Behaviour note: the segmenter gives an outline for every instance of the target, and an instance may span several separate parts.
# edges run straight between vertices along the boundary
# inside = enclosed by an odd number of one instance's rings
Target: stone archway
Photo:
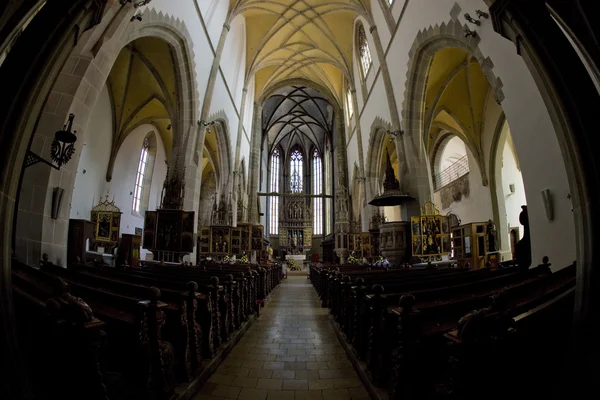
[[[194,62],[191,37],[181,22],[167,15],[151,10],[145,10],[143,22],[132,24],[130,18],[135,9],[121,9],[107,15],[112,17],[108,28],[103,24],[98,29],[105,29],[94,44],[91,34],[71,52],[61,70],[55,83],[51,88],[43,110],[40,115],[30,143],[30,149],[38,154],[44,155],[48,154],[54,132],[62,126],[69,113],[75,114],[75,130],[81,132],[85,129],[92,129],[88,124],[90,114],[119,52],[126,44],[139,38],[151,36],[164,40],[174,50],[178,92],[178,115],[173,119],[174,151],[180,153],[195,127],[198,97],[196,91]],[[57,171],[40,164],[24,170],[19,197],[19,211],[15,223],[16,253],[22,261],[30,264],[38,262],[42,253],[48,253],[51,260],[59,264],[66,263],[67,238],[69,219],[69,204],[72,197],[75,178],[81,150],[78,149],[69,164]],[[49,212],[54,186],[65,189],[63,204],[57,219],[52,219]]]
[[[494,75],[492,59],[484,57],[478,46],[480,38],[476,37],[465,38],[463,31],[463,25],[457,20],[453,20],[435,27],[432,26],[418,33],[409,52],[407,77],[402,108],[402,116],[404,123],[404,133],[402,139],[406,148],[410,148],[406,155],[410,172],[408,176],[408,187],[416,196],[419,202],[432,199],[433,191],[433,185],[431,177],[431,167],[425,147],[424,118],[425,120],[424,100],[428,71],[434,56],[436,52],[444,48],[455,47],[466,51],[476,59],[488,81],[495,98],[500,105],[504,98],[501,80]],[[482,171],[482,177],[486,175]]]

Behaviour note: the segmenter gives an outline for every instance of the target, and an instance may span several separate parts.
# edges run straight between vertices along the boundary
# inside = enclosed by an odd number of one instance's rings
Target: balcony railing
[[[469,171],[468,157],[466,155],[461,158],[439,173],[434,175],[433,178],[435,190],[438,190],[463,176],[467,174]]]

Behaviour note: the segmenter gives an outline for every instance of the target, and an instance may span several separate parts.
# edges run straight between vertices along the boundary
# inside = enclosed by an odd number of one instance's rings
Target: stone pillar
[[[241,139],[244,132],[244,122],[246,105],[248,89],[245,86],[242,92],[242,97],[239,115],[239,119],[237,133],[235,152],[234,176],[233,189],[234,197],[235,201],[233,203],[233,226],[237,226],[237,219],[238,195],[237,188],[240,181],[242,172],[240,168],[241,167],[240,163]]]
[[[366,179],[364,156],[364,152],[360,120],[359,114],[357,110],[353,112],[356,131],[358,147],[359,169],[360,176],[359,179],[363,200],[361,216],[362,220],[360,221],[363,233],[364,232],[368,231],[372,207],[367,204],[370,199],[367,198]],[[355,88],[351,88],[352,103],[357,105],[358,101]]]
[[[255,102],[252,130],[251,145],[250,157],[249,176],[250,180],[248,198],[249,196],[248,211],[248,222],[257,224],[259,222],[259,218],[257,204],[258,197],[257,197],[259,178],[259,173],[261,150],[260,146],[262,135],[262,108]]]

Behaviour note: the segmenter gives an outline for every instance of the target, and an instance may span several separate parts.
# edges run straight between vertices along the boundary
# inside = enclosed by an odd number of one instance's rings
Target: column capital
[[[369,31],[371,34],[375,31],[377,30],[377,26],[376,25],[372,25],[369,29]]]
[[[242,91],[243,93],[247,93],[248,91],[247,87],[246,89],[245,87]]]
[[[350,91],[350,93],[354,95],[355,93],[356,95],[356,89],[355,88],[351,88]]]
[[[231,27],[230,24],[226,23],[224,23],[223,26],[224,29],[228,31],[230,31]]]

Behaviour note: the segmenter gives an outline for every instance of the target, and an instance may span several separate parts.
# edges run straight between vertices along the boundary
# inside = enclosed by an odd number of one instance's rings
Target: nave
[[[215,400],[223,398],[251,400],[316,400],[321,399],[344,400],[351,399],[355,400],[368,399],[368,395],[338,340],[330,322],[327,309],[321,307],[317,294],[303,272],[303,275],[289,275],[275,291],[260,316],[193,400]]]

